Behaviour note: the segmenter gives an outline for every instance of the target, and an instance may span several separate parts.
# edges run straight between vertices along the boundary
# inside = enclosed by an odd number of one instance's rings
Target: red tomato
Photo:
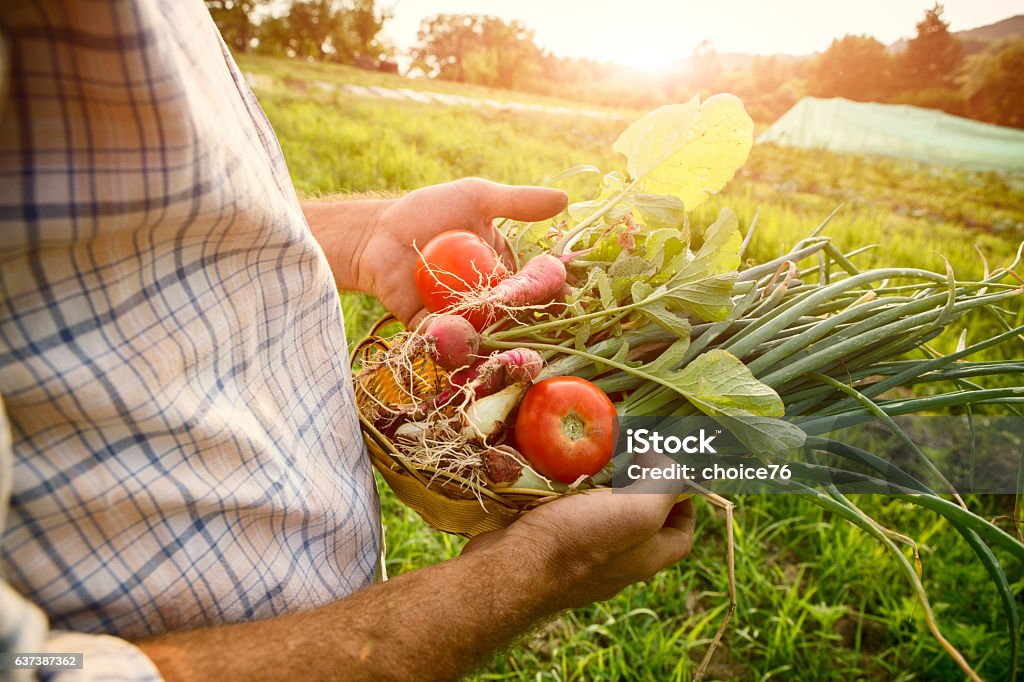
[[[539,382],[528,390],[520,405],[515,425],[516,440],[520,450],[538,472],[551,479],[570,484],[583,475],[594,475],[612,459],[617,437],[617,414],[613,403],[597,386],[581,378],[567,376],[552,378]]]
[[[430,240],[421,250],[421,257],[415,272],[415,285],[420,299],[426,309],[431,312],[443,311],[459,301],[458,294],[486,286],[492,286],[510,274],[492,246],[477,234],[464,230],[451,230],[442,233]],[[484,312],[467,311],[459,312],[479,330],[486,324]]]

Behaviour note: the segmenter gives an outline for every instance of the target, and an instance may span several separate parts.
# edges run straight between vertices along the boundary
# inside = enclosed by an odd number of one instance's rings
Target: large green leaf
[[[769,456],[782,455],[802,446],[806,435],[801,429],[776,417],[783,416],[784,403],[773,389],[759,381],[739,359],[725,351],[714,349],[699,356],[678,372],[672,372],[670,380],[691,404],[718,421],[752,452]]]
[[[739,253],[742,247],[742,239],[740,235],[738,219],[732,211],[723,209],[714,223],[706,229],[702,246],[692,260],[680,272],[673,282],[682,282],[691,281],[714,275],[736,272],[740,262]]]
[[[639,192],[634,192],[627,196],[627,201],[634,211],[634,215],[639,222],[650,229],[669,228],[680,231],[685,235],[685,219],[686,207],[682,200],[675,196],[654,194]]]
[[[733,310],[732,292],[738,275],[734,272],[728,272],[681,284],[671,283],[658,288],[662,290],[667,288],[671,291],[658,299],[670,310],[691,315],[705,321],[721,321],[727,319]]]
[[[627,157],[627,171],[644,192],[675,196],[682,200],[687,210],[692,210],[711,195],[720,191],[746,160],[753,142],[753,124],[739,99],[732,95],[719,94],[701,104],[697,95],[686,103],[660,107],[642,117],[629,126],[616,141],[613,148]]]
[[[678,339],[667,349],[662,352],[656,359],[644,366],[645,371],[655,375],[660,375],[664,373],[672,371],[676,365],[681,363],[689,347],[690,340],[688,335]]]
[[[660,301],[655,301],[644,305],[640,310],[640,313],[666,330],[674,334],[679,338],[689,338],[691,331],[691,326],[689,321],[680,314],[667,310],[664,303]]]
[[[726,319],[733,310],[732,292],[737,276],[741,243],[737,217],[731,211],[723,210],[714,224],[706,230],[704,243],[695,255],[661,289],[670,292],[661,299],[669,309],[692,315],[706,321],[720,321]]]
[[[754,455],[782,456],[802,447],[806,439],[806,433],[797,426],[783,420],[770,417],[719,415],[715,419],[728,430]]]
[[[710,416],[747,414],[767,417],[784,415],[784,403],[772,388],[759,381],[739,359],[726,351],[719,349],[713,349],[698,356],[684,368],[672,375],[672,382],[686,396],[689,401]]]
[[[630,176],[635,179],[644,177],[686,145],[690,136],[691,129],[701,109],[700,97],[696,95],[686,103],[662,106],[647,113],[626,128],[613,145],[613,149],[627,157],[627,169]]]

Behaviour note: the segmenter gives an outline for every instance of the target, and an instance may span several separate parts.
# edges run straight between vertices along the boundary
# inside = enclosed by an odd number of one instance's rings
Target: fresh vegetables
[[[551,303],[562,291],[566,284],[566,268],[561,259],[550,254],[540,254],[531,259],[521,270],[503,279],[490,289],[484,291],[478,302],[470,300],[468,304],[472,310],[481,308],[485,311],[514,309]]]
[[[543,367],[543,359],[537,351],[525,348],[516,348],[505,351],[496,351],[478,366],[478,375],[476,381],[482,380],[487,381],[495,375],[514,381],[530,382],[537,378]]]
[[[1000,344],[1018,344],[1024,329],[1005,309],[1021,301],[1020,257],[975,279],[958,278],[955,272],[896,267],[863,268],[864,248],[843,251],[821,234],[828,221],[775,259],[751,263],[747,251],[756,224],[742,232],[736,216],[724,209],[710,226],[691,225],[689,212],[725,184],[744,161],[752,143],[752,124],[736,97],[718,96],[657,109],[626,128],[613,147],[626,156],[626,173],[579,166],[560,176],[599,177],[594,197],[572,204],[555,224],[502,223],[501,230],[523,266],[511,275],[491,248],[470,232],[446,233],[424,247],[415,283],[427,310],[465,317],[479,333],[478,341],[447,341],[457,324],[428,321],[432,342],[413,332],[394,337],[390,348],[368,358],[355,381],[362,417],[382,433],[395,435],[400,459],[431,484],[454,490],[453,496],[514,500],[530,490],[551,494],[597,486],[615,444],[616,416],[707,416],[731,434],[753,461],[786,459],[794,476],[772,485],[802,494],[880,539],[911,584],[929,628],[970,678],[977,679],[966,660],[941,635],[918,570],[899,547],[913,542],[869,518],[840,490],[819,483],[822,473],[891,475],[894,469],[885,459],[823,436],[841,419],[847,423],[877,419],[903,436],[892,416],[944,409],[1003,409],[1016,414],[1024,362],[969,359]],[[1003,599],[1017,669],[1020,618],[1005,569],[989,547],[998,547],[1018,572],[1024,560],[1024,542],[970,511],[917,447],[914,451],[932,475],[928,480],[902,479],[908,502],[942,515],[973,547]],[[929,343],[976,311],[994,317],[1007,331],[993,338],[974,339],[967,328],[955,353],[941,354]],[[507,443],[513,421],[518,452]]]
[[[437,364],[449,371],[456,370],[471,365],[479,348],[479,336],[471,323],[464,318],[456,315],[441,315],[430,317],[423,328],[422,338],[428,345],[428,352]]]
[[[484,463],[488,478],[496,484],[509,484],[517,481],[520,477],[524,468],[522,456],[509,446],[503,445],[494,447],[488,449]]]
[[[464,411],[462,434],[467,440],[474,440],[483,445],[494,444],[504,432],[504,428],[508,425],[510,416],[527,389],[527,384],[519,382],[509,386],[496,393],[473,401]]]
[[[451,374],[449,378],[449,388],[439,395],[439,402],[444,403],[450,395],[460,391],[476,398],[481,398],[492,394],[512,382],[531,382],[540,374],[544,361],[538,352],[528,349],[513,349],[506,351],[496,351],[487,357],[478,357],[469,365]]]
[[[577,377],[567,376],[547,379],[534,385],[523,398],[517,419],[517,442],[522,453],[540,474],[559,482],[570,484],[598,473],[612,458],[617,436],[617,414],[614,404],[596,385]]]
[[[421,250],[419,263],[414,275],[417,292],[426,309],[431,312],[450,311],[461,302],[464,293],[488,286],[493,286],[509,275],[508,270],[492,246],[477,234],[464,230],[450,230],[431,239]],[[459,312],[479,330],[487,323],[487,316],[483,311],[463,310]]]
[[[432,312],[444,311],[464,317],[478,330],[489,324],[505,317],[507,313],[531,307],[543,307],[565,296],[567,271],[563,259],[550,254],[540,254],[530,260],[520,271],[509,274],[492,247],[475,234],[457,230],[442,233],[427,243],[423,250],[415,275],[417,290],[425,308]]]

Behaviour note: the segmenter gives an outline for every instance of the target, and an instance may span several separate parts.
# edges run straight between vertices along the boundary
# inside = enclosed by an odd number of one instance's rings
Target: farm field
[[[798,496],[737,498],[737,553],[738,609],[707,676],[715,680],[781,679],[961,680],[962,673],[929,633],[912,593],[885,549],[866,534]],[[338,67],[247,57],[238,61],[244,71],[262,76],[254,89],[278,134],[297,189],[309,196],[364,194],[383,196],[472,174],[507,183],[537,183],[575,164],[594,164],[606,171],[622,167],[610,147],[626,122],[566,114],[456,107],[367,98],[301,85],[316,80],[408,88],[432,88],[470,97],[509,98],[509,93],[414,81]],[[696,233],[726,206],[736,212],[745,230],[759,215],[749,254],[766,261],[811,231],[842,204],[826,231],[845,252],[870,243],[880,246],[856,256],[858,265],[920,266],[942,271],[946,257],[960,277],[979,277],[985,269],[980,251],[992,267],[1010,263],[1024,235],[1024,178],[756,145],[744,170],[725,190],[690,215]],[[609,601],[557,617],[475,674],[478,680],[689,679],[727,606],[723,517],[701,504],[696,542],[691,558]],[[898,499],[866,496],[857,500],[864,510],[919,542],[924,579],[945,635],[986,679],[1004,679],[1008,664],[1007,635],[996,591],[965,541],[941,519]],[[390,575],[457,555],[464,541],[431,530],[381,485]],[[348,341],[357,340],[382,311],[375,300],[343,293]],[[968,502],[987,518],[1009,513],[1013,501],[986,496]],[[994,319],[967,317],[968,341],[998,328]],[[566,187],[574,200],[586,199],[594,187],[581,181]],[[961,332],[959,327],[933,342],[936,349],[951,350]],[[1024,342],[998,348],[1003,357],[1024,358]],[[1008,322],[1024,324],[1024,307],[1007,310]],[[1024,574],[1009,575],[1015,594],[1024,593]],[[543,97],[531,101],[552,106],[578,106]],[[643,112],[622,110],[627,119]]]

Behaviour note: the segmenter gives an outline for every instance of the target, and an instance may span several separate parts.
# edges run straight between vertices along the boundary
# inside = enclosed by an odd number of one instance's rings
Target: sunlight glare
[[[566,35],[559,42],[559,46],[565,53],[574,53],[604,62],[618,64],[646,74],[656,74],[668,71],[672,66],[689,55],[700,41],[687,31],[682,30],[678,25],[663,18],[646,16],[624,20],[615,25],[585,25],[579,32]]]
[[[645,73],[654,74],[666,71],[671,64],[679,59],[679,55],[672,55],[666,50],[653,46],[638,49],[631,45],[631,50],[607,54],[606,60],[641,71]]]

